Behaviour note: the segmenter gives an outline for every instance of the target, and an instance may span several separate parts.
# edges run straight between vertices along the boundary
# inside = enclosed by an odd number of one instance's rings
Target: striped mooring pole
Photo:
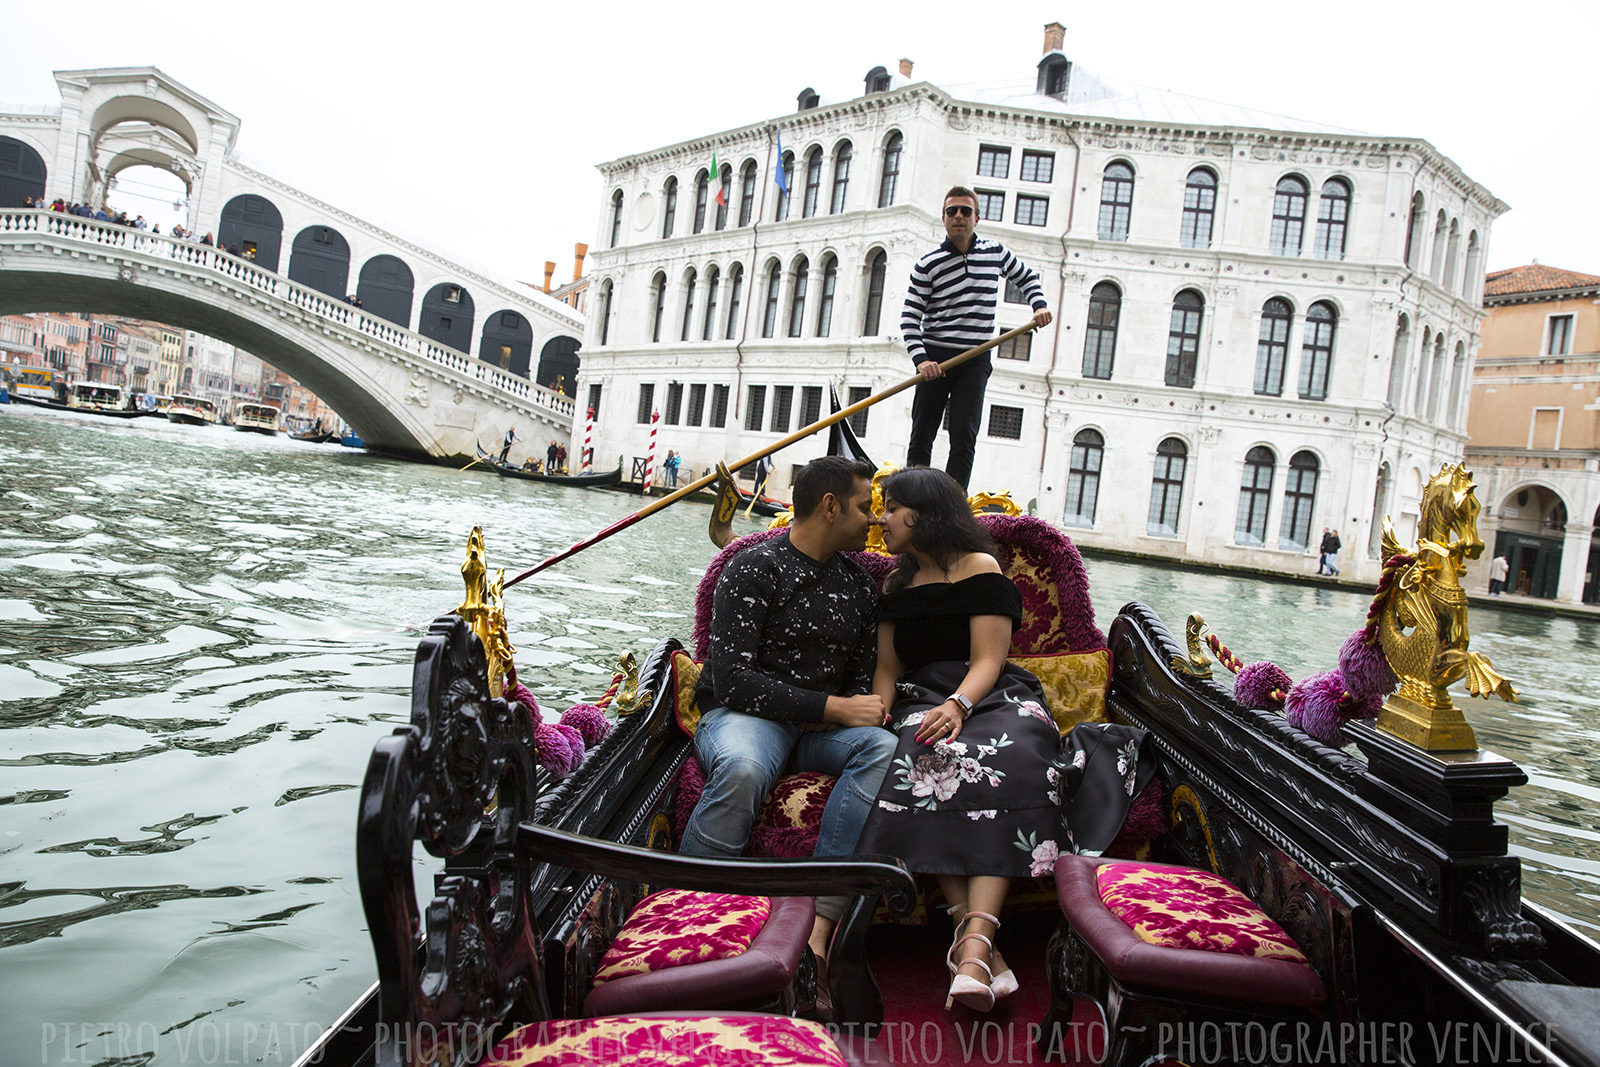
[[[658,427],[660,414],[657,410],[652,412],[646,466],[642,481],[641,491],[642,495],[648,495],[653,485]]]
[[[586,419],[582,455],[582,471],[587,472],[591,470],[593,457],[592,444],[592,432],[595,413],[593,407],[589,407],[586,412]]]

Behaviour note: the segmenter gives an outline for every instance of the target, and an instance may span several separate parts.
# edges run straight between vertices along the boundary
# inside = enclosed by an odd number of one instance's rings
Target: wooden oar
[[[713,471],[605,527],[590,537],[576,543],[505,581],[503,588],[508,588],[545,569],[602,541],[716,481],[718,474]],[[919,373],[827,416],[730,465],[733,470],[738,470],[914,386],[924,380]],[[942,362],[940,366],[946,372],[1005,342],[1037,328],[1030,322]]]

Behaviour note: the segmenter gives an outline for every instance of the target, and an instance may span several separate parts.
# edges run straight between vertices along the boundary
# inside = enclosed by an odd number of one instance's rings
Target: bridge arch
[[[526,318],[514,310],[505,309],[487,315],[482,330],[479,347],[480,359],[525,379],[529,377],[533,332]]]
[[[551,389],[557,389],[560,381],[559,390],[570,396],[574,396],[580,361],[578,353],[582,343],[579,339],[569,335],[559,334],[546,341],[541,350],[535,379],[536,383]]]
[[[236,244],[243,250],[255,246],[254,262],[264,269],[275,272],[279,269],[283,229],[283,217],[278,208],[268,198],[255,194],[243,194],[234,197],[225,205],[221,213],[217,235],[217,245],[225,249]]]
[[[363,265],[359,274],[356,294],[364,310],[405,328],[409,328],[414,298],[414,276],[410,267],[399,257],[387,254],[379,254],[368,259]]]
[[[0,136],[0,207],[22,207],[27,197],[42,198],[45,194],[47,170],[43,158],[38,151],[23,141],[7,136]]]
[[[97,141],[114,127],[128,123],[144,123],[171,131],[184,140],[192,154],[199,152],[200,138],[193,123],[175,107],[161,100],[132,95],[116,95],[102,102],[95,111],[89,123],[93,141]]]
[[[470,353],[475,311],[471,294],[459,283],[441,282],[430,289],[423,299],[419,317],[417,332],[441,344],[463,353]]]

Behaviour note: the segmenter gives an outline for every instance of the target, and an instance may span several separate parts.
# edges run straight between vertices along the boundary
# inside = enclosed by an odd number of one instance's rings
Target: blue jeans
[[[852,854],[897,746],[896,734],[880,727],[844,727],[802,731],[796,722],[770,720],[717,706],[701,714],[695,738],[695,750],[708,782],[685,830],[679,852],[691,856],[731,858],[741,855],[761,804],[784,770],[824,772],[838,778],[825,807],[814,856],[846,856]]]

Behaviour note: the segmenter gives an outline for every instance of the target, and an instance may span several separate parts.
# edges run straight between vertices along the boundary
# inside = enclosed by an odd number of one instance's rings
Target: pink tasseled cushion
[[[1104,906],[1146,943],[1163,947],[1226,953],[1309,965],[1305,955],[1285,931],[1227,879],[1205,870],[1157,868],[1138,863],[1113,862],[1100,866],[1095,873],[1098,892]]]
[[[563,1019],[528,1025],[513,1032],[498,1044],[479,1067],[530,1067],[556,1064],[573,1067],[626,1065],[630,1067],[714,1067],[759,1064],[763,1067],[845,1067],[845,1060],[825,1029],[819,1023],[783,1016],[753,1014],[678,1018],[615,1016],[592,1019]]]
[[[769,898],[668,889],[648,895],[635,908],[604,955],[594,980],[596,985],[627,976],[660,971],[682,965],[732,957],[745,951],[767,920],[772,908]]]

